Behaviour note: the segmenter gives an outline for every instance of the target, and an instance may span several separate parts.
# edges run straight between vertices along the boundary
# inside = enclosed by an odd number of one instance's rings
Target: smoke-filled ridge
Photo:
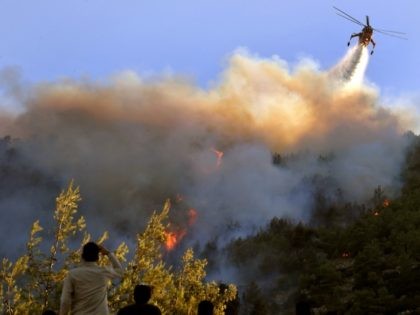
[[[195,209],[198,215],[189,237],[196,239],[207,239],[220,232],[231,223],[235,223],[237,233],[245,233],[275,216],[286,216],[296,220],[307,220],[311,217],[315,176],[328,179],[327,192],[339,188],[347,200],[363,201],[370,196],[374,188],[381,184],[391,194],[399,191],[398,177],[404,154],[404,142],[401,137],[405,129],[398,117],[379,106],[377,91],[362,85],[346,88],[345,83],[337,84],[337,78],[304,62],[289,70],[287,63],[275,59],[261,59],[238,53],[233,55],[218,84],[206,91],[176,77],[146,81],[132,73],[126,73],[107,83],[68,81],[37,85],[26,91],[22,103],[25,110],[16,117],[3,116],[10,127],[3,131],[21,139],[15,146],[25,161],[38,171],[53,177],[62,184],[73,178],[81,187],[86,214],[96,224],[122,233],[137,231],[146,221],[151,211],[159,207],[168,196],[174,200],[173,220],[181,225],[188,220],[187,209]],[[338,65],[344,72],[341,78],[348,81],[357,69],[363,52],[356,49]],[[0,205],[2,213],[13,211],[18,195],[3,197]],[[272,161],[273,152],[279,154],[285,162],[275,165]],[[39,209],[27,205],[18,209],[36,214]]]

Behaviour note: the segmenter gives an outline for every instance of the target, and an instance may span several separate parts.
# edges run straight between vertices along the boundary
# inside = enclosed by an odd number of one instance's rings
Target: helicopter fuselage
[[[365,26],[360,34],[358,34],[359,36],[359,44],[360,44],[366,47],[366,46],[370,45],[369,44],[372,40],[373,31],[372,27],[368,26]]]
[[[371,43],[373,47],[371,54],[373,54],[373,50],[376,44],[375,43],[372,37],[373,33],[373,29],[371,26],[367,25],[362,30],[362,32],[358,33],[353,33],[350,38],[351,41],[352,38],[355,37],[359,37],[359,45],[366,47]],[[350,42],[349,40],[348,45],[349,47],[350,43]]]

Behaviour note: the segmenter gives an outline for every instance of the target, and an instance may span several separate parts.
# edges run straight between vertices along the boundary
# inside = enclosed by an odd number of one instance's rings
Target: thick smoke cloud
[[[68,81],[41,84],[26,90],[21,100],[24,111],[15,117],[3,115],[0,119],[9,125],[3,131],[21,139],[16,146],[26,162],[62,186],[72,179],[80,186],[84,198],[83,207],[92,229],[108,229],[120,234],[133,233],[143,227],[153,209],[159,209],[166,198],[175,200],[172,220],[177,224],[187,224],[187,208],[197,209],[198,218],[188,237],[197,240],[206,240],[235,224],[235,235],[246,233],[275,216],[306,221],[310,219],[313,200],[311,178],[321,176],[329,179],[335,189],[340,188],[346,200],[365,201],[379,184],[390,194],[398,193],[399,185],[398,177],[406,145],[402,138],[405,127],[397,116],[380,106],[377,91],[362,84],[348,86],[359,64],[343,61],[333,72],[321,72],[311,62],[303,62],[290,70],[286,63],[278,59],[261,59],[237,52],[232,57],[218,84],[205,91],[179,78],[166,78],[144,81],[134,73],[125,73],[107,83]],[[2,207],[1,212],[27,211],[40,212],[34,204],[33,210],[14,206]],[[272,153],[279,153],[284,162],[277,166],[272,163]],[[224,151],[222,162],[218,167],[215,150]],[[338,83],[337,73],[346,73],[345,82]]]

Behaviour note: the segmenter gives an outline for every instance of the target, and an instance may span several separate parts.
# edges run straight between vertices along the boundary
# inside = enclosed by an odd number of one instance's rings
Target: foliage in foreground
[[[58,310],[62,283],[69,269],[77,265],[80,260],[80,248],[72,250],[69,242],[75,238],[82,238],[81,245],[92,239],[87,231],[83,216],[77,217],[78,202],[81,201],[79,188],[70,183],[69,187],[59,195],[56,201],[56,208],[54,214],[55,224],[52,241],[46,253],[44,249],[45,245],[41,236],[43,229],[39,221],[33,223],[29,236],[26,253],[13,262],[4,257],[0,269],[0,306],[3,313],[8,315],[15,314],[41,313],[45,309]],[[234,299],[236,295],[236,289],[235,285],[229,285],[221,290],[216,282],[204,283],[206,262],[204,259],[196,259],[192,250],[188,249],[183,256],[180,269],[176,270],[166,265],[163,259],[163,245],[165,241],[165,232],[170,205],[168,200],[160,213],[153,214],[144,232],[136,235],[137,240],[132,259],[127,262],[128,246],[122,242],[117,248],[115,253],[119,260],[125,263],[124,275],[120,282],[110,287],[108,296],[110,308],[112,312],[132,302],[132,293],[134,286],[139,283],[148,283],[154,287],[153,302],[161,308],[163,314],[195,314],[198,302],[203,299],[208,299],[214,302],[216,307],[216,314],[220,315],[224,313],[224,309],[227,302]],[[109,237],[106,231],[97,242],[102,243]],[[106,264],[108,258],[104,257],[99,263]]]

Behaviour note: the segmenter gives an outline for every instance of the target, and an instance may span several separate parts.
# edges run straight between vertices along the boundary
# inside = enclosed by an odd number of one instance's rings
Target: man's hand
[[[106,248],[101,245],[98,244],[99,250],[100,253],[104,255],[108,255],[110,252],[110,251],[106,249]]]

